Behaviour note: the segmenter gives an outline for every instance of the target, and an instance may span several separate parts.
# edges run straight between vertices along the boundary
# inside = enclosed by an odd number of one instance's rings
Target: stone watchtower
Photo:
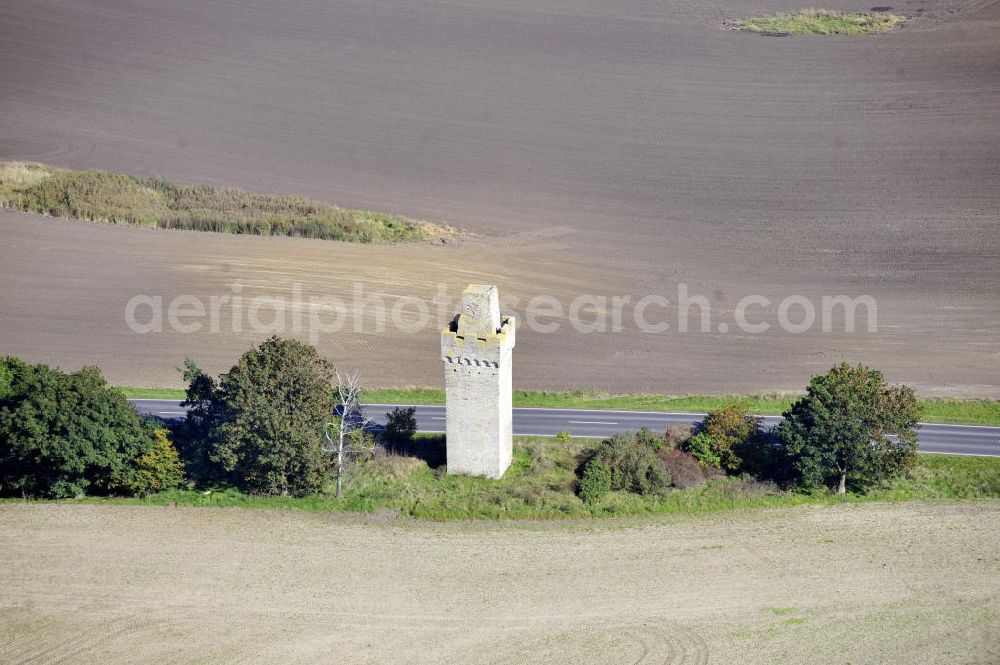
[[[500,478],[511,463],[512,453],[512,382],[511,361],[515,338],[515,317],[501,317],[497,286],[470,284],[463,292],[462,312],[442,332],[441,348],[445,369],[447,432],[447,469],[449,474],[460,474]]]

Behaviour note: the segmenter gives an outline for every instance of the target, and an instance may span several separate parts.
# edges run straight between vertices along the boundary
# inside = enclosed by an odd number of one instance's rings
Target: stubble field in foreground
[[[1000,652],[1000,536],[1000,503],[991,501],[814,507],[623,522],[441,524],[289,512],[43,504],[0,506],[0,662],[20,662],[283,662],[666,663],[799,662],[852,663],[995,662]]]

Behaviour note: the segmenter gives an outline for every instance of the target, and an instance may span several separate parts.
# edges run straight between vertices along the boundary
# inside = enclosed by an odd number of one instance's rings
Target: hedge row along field
[[[0,162],[0,208],[101,222],[160,228],[268,236],[285,236],[367,243],[386,243],[427,240],[456,234],[451,228],[377,212],[343,209],[327,203],[297,197],[249,193],[239,188],[178,184],[157,177],[142,178],[96,170],[70,171],[34,163]]]
[[[353,428],[338,412],[356,413],[357,405],[330,392],[331,385],[343,386],[342,379],[313,346],[273,337],[245,352],[230,370],[214,378],[190,360],[185,361],[186,401],[192,406],[185,420],[165,422],[139,417],[119,390],[108,387],[96,367],[67,374],[44,365],[30,365],[14,357],[0,358],[0,497],[15,500],[46,499],[134,501],[183,505],[233,505],[372,512],[386,510],[405,516],[438,519],[537,519],[683,512],[850,501],[999,497],[1000,458],[916,456],[916,425],[921,410],[910,387],[888,384],[879,370],[842,363],[812,378],[804,396],[790,407],[781,426],[766,431],[743,403],[731,402],[709,412],[698,425],[620,432],[604,440],[518,436],[511,467],[500,480],[447,475],[445,437],[417,434],[412,409],[393,409],[384,431]]]
[[[540,437],[515,437],[514,464],[501,481],[443,474],[439,458],[444,446],[443,436],[418,436],[411,447],[419,456],[395,453],[378,455],[358,462],[346,480],[343,499],[336,499],[333,479],[329,479],[320,491],[304,496],[264,496],[229,487],[202,489],[177,488],[144,496],[107,498],[92,496],[68,500],[73,503],[286,509],[314,512],[350,512],[373,513],[386,510],[403,517],[436,520],[542,520],[672,514],[691,514],[810,505],[833,505],[891,501],[1000,498],[1000,458],[921,455],[910,472],[862,493],[851,492],[841,495],[822,490],[808,492],[783,489],[774,483],[746,477],[717,475],[703,472],[696,464],[685,474],[675,462],[671,464],[673,484],[667,491],[645,494],[614,489],[589,502],[580,496],[578,465],[602,444],[597,439],[577,439],[564,443]]]

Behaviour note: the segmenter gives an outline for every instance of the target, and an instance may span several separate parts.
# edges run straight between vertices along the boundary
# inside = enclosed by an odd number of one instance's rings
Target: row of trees
[[[920,408],[913,391],[905,386],[888,386],[881,372],[862,365],[852,366],[844,363],[811,380],[805,396],[793,404],[777,427],[767,432],[743,403],[733,402],[709,413],[693,432],[671,433],[662,438],[646,431],[617,435],[602,443],[580,469],[580,497],[592,501],[613,489],[650,494],[675,484],[671,474],[671,454],[688,454],[699,461],[704,471],[751,476],[790,487],[813,488],[825,486],[844,494],[849,486],[860,491],[893,478],[911,466],[915,460]]]
[[[889,386],[881,372],[861,364],[854,366],[844,363],[834,367],[826,374],[813,377],[804,396],[783,414],[783,420],[772,432],[764,432],[758,419],[748,414],[745,404],[733,403],[708,414],[689,444],[692,453],[704,462],[713,463],[730,473],[746,473],[807,487],[828,486],[843,494],[849,484],[861,490],[894,477],[910,466],[915,459],[921,410],[913,390],[906,386]]]
[[[185,481],[201,487],[229,485],[254,494],[303,495],[319,491],[330,478],[335,480],[338,497],[342,492],[342,477],[350,462],[371,453],[375,443],[362,410],[359,376],[339,374],[312,346],[273,337],[245,353],[235,366],[215,380],[189,359],[185,364],[187,419],[166,426],[160,421],[139,416],[121,392],[108,386],[98,370],[92,366],[70,374],[42,365],[28,365],[13,357],[0,360],[0,496],[69,497],[83,495],[142,495],[177,486]],[[390,416],[384,437],[387,445],[405,445],[417,430],[412,409],[397,409]]]
[[[72,374],[6,357],[0,361],[0,495],[62,497],[86,494],[147,494],[188,482],[204,487],[227,484],[255,494],[306,495],[320,490],[333,479],[340,497],[345,470],[353,460],[370,455],[376,445],[361,406],[361,388],[357,374],[339,374],[312,346],[273,337],[246,352],[229,371],[214,379],[189,359],[185,365],[187,419],[166,428],[161,421],[140,418],[121,392],[108,386],[98,370],[90,366]],[[580,467],[580,494],[590,500],[611,489],[650,493],[704,479],[705,473],[747,474],[789,486],[863,489],[902,472],[914,459],[920,410],[911,388],[887,385],[881,373],[868,367],[843,364],[811,380],[805,396],[790,407],[779,426],[767,433],[743,405],[735,402],[708,414],[695,432],[666,438],[644,431],[618,435],[602,443]],[[412,408],[395,410],[382,437],[385,447],[403,450],[417,429]]]

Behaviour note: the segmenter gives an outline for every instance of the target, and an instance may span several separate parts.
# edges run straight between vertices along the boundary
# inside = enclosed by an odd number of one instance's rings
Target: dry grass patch
[[[733,28],[758,33],[795,35],[867,35],[887,32],[904,21],[906,17],[886,12],[860,13],[850,13],[817,9],[804,9],[796,12],[746,18],[735,23]]]
[[[27,162],[0,162],[0,187],[29,187],[48,178],[52,175],[53,169],[40,164]]]
[[[32,163],[0,162],[0,207],[19,211],[109,223],[166,228],[268,236],[275,235],[368,243],[414,241],[454,235],[452,228],[373,211],[347,210],[322,202],[291,196],[255,194],[237,188],[178,184],[158,178],[140,178],[97,170],[69,171]]]

